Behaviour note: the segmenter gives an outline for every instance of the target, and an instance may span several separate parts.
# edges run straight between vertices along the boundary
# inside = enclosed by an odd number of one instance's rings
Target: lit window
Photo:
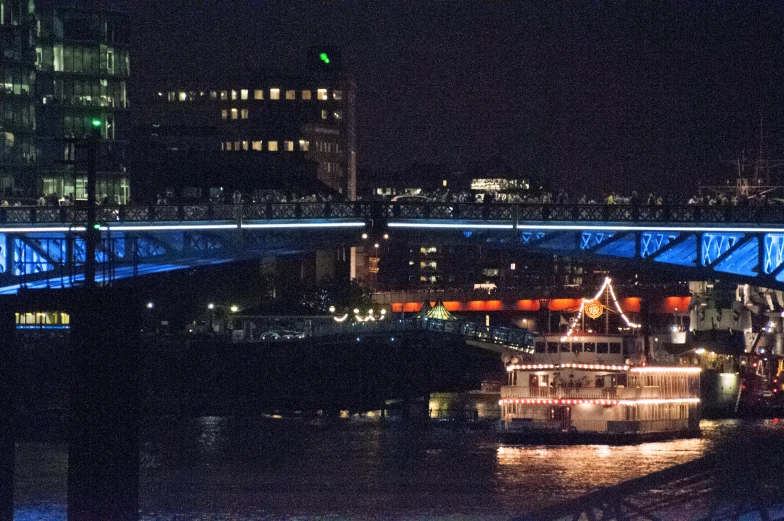
[[[240,118],[243,119],[248,119],[248,109],[246,108],[242,108],[240,112]]]
[[[284,150],[290,152],[294,151],[294,142],[292,141],[284,141]]]
[[[171,102],[176,100],[176,93],[174,92],[167,92],[167,100]]]
[[[179,101],[187,101],[188,97],[188,94],[185,92],[179,92]]]
[[[317,99],[323,101],[328,100],[328,94],[327,89],[317,89]]]
[[[447,188],[448,182],[445,178],[442,182],[442,186]]]
[[[262,100],[264,99],[264,95],[263,90],[259,89],[255,89],[257,90],[254,90],[254,99],[257,100]]]
[[[301,99],[304,100],[311,100],[312,98],[312,92],[309,90],[303,90],[301,93]]]
[[[262,149],[262,141],[253,141],[252,144],[252,150],[257,151],[261,151]]]
[[[226,142],[226,147],[224,148],[228,151],[232,151],[233,149],[233,143],[231,142]]]
[[[223,120],[227,120],[228,118],[228,111],[225,109],[224,108],[221,112],[221,117]]]
[[[221,150],[224,151],[225,151],[226,145],[224,142],[221,142]]]
[[[235,141],[234,143],[234,147],[235,151],[239,151],[240,149],[241,144],[240,141]]]
[[[271,88],[270,91],[270,100],[279,100],[280,98],[280,89],[278,88]]]
[[[328,112],[326,109],[322,109],[321,112],[321,118],[322,120],[326,120],[328,116]]]
[[[298,143],[299,143],[299,147],[300,151],[307,152],[309,149],[309,141],[300,139]]]
[[[342,100],[342,91],[340,90],[334,90],[333,93],[333,99],[336,100]]]
[[[236,100],[237,98],[237,92],[236,90],[232,90],[231,93],[231,98],[232,100]]]
[[[295,100],[296,98],[296,91],[292,89],[293,90],[286,90],[286,92],[285,94],[286,100]]]
[[[209,96],[211,100],[217,100],[217,92],[215,91],[210,91],[210,92]]]
[[[241,89],[240,94],[240,98],[243,100],[247,100],[249,92],[248,89]]]
[[[248,141],[243,140],[242,143],[242,150],[247,151],[248,149]]]
[[[225,101],[228,99],[227,96],[227,91],[221,91],[220,94],[220,99],[221,101]]]
[[[516,268],[516,263],[511,263],[510,266],[510,270],[515,270]]]
[[[234,120],[238,119],[238,109],[234,108],[232,108],[231,111],[231,119]]]
[[[271,151],[278,151],[278,142],[276,141],[269,141],[268,144],[268,150]]]
[[[343,119],[342,118],[342,111],[334,111],[333,114],[334,119],[339,120]]]

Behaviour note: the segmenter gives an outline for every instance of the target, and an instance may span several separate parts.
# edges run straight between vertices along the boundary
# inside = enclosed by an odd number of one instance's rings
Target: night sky
[[[574,191],[691,190],[699,183],[724,184],[736,174],[719,159],[735,159],[744,149],[757,156],[760,115],[764,118],[768,158],[784,158],[784,2],[612,2],[434,1],[357,0],[215,1],[170,0],[132,2],[133,43],[132,74],[137,86],[194,75],[231,74],[268,66],[286,70],[303,67],[307,48],[320,43],[341,46],[345,65],[358,83],[358,156],[360,171],[401,170],[413,162],[439,162],[461,170],[470,162],[500,159],[521,173]],[[784,185],[784,169],[773,178]]]

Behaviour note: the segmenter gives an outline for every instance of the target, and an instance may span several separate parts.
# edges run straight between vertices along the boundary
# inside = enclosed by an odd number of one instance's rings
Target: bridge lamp
[[[379,243],[375,243],[374,246],[375,248],[379,248]]]
[[[368,312],[369,315],[373,315],[374,311],[373,309],[369,309]]]
[[[208,309],[210,310],[214,310],[215,308],[215,304],[213,303],[209,303],[207,306]]]
[[[334,313],[336,309],[334,305],[333,305],[329,307],[329,311],[330,313]]]
[[[387,313],[386,309],[381,309],[380,312],[383,316],[384,315]]]
[[[361,311],[357,308],[356,308],[353,310],[354,314],[359,314],[359,311]]]
[[[368,238],[368,234],[367,233],[363,233],[361,236],[362,239],[366,239]]]
[[[147,302],[146,307],[149,309],[153,309],[154,307],[154,303],[150,301],[151,302]]]
[[[383,235],[383,239],[386,240],[390,239],[389,238],[389,234],[384,233],[386,234]]]
[[[239,311],[239,309],[237,305],[233,305],[230,307],[230,311],[235,313]]]

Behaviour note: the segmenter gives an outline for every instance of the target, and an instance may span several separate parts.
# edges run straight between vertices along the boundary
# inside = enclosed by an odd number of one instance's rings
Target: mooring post
[[[0,521],[13,521],[14,497],[14,474],[16,417],[15,419],[17,353],[14,308],[16,297],[0,297]]]
[[[138,443],[139,418],[138,395],[141,303],[135,298],[120,290],[105,288],[81,288],[73,291],[70,299],[71,329],[69,350],[71,402],[71,419],[69,427],[68,521],[136,521],[138,517],[139,454]]]

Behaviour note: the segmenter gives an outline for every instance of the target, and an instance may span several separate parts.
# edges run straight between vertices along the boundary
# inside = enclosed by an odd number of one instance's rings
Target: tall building
[[[38,148],[37,167],[38,190],[44,194],[70,195],[77,200],[86,198],[85,150],[80,145],[80,140],[93,131],[100,132],[97,168],[97,193],[116,203],[127,203],[130,189],[127,152],[129,140],[130,120],[127,88],[130,72],[128,17],[121,2],[102,2],[51,0],[37,0],[35,12],[38,19],[35,50],[37,75],[35,85]]]
[[[125,202],[129,195],[126,151],[129,137],[130,120],[128,112],[127,85],[130,73],[127,21],[124,2],[120,0],[0,0],[0,81],[4,82],[0,96],[0,114],[3,118],[0,132],[0,195],[29,202],[39,195],[70,195],[77,200],[86,198],[86,151],[82,145],[87,134],[100,130],[97,190],[117,202]]]
[[[35,145],[35,134],[36,122],[33,92],[35,77],[36,54],[35,49],[35,31],[36,27],[33,2],[29,0],[0,0],[0,81],[2,85],[0,92],[0,116],[2,120],[0,127],[0,195],[7,197],[21,195],[32,185],[36,154]]]
[[[185,155],[192,157],[220,155],[227,166],[240,161],[246,166],[259,162],[254,173],[252,165],[244,178],[258,188],[274,187],[275,181],[268,173],[273,169],[283,176],[297,175],[294,165],[298,159],[311,162],[315,165],[317,179],[325,186],[349,199],[356,198],[355,82],[342,71],[338,53],[330,49],[311,52],[308,69],[298,74],[286,74],[268,71],[240,77],[172,83],[160,86],[143,105],[139,129],[142,140],[146,141],[148,164],[151,154]],[[233,182],[227,177],[203,179],[192,178],[193,182],[220,184]]]

